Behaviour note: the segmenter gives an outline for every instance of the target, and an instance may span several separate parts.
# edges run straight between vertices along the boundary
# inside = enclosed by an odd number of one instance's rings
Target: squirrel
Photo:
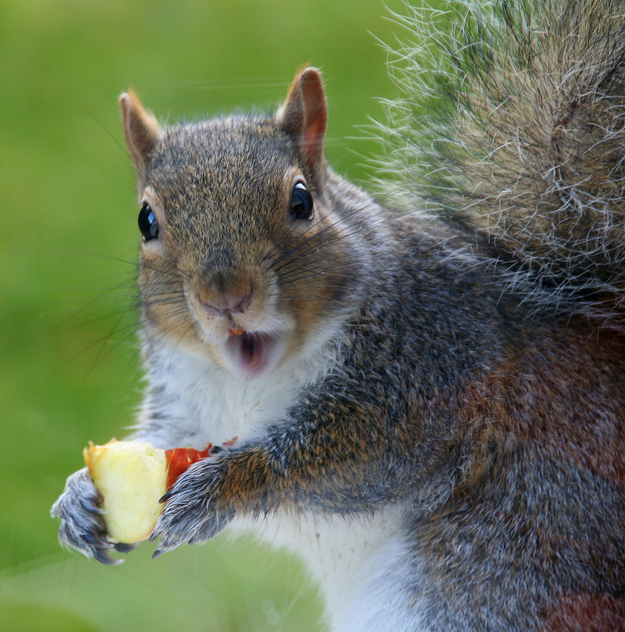
[[[403,89],[384,128],[390,185],[406,210],[390,209],[335,173],[327,164],[323,149],[328,113],[321,72],[310,66],[298,73],[277,113],[227,116],[196,123],[161,126],[131,91],[120,97],[125,139],[139,178],[141,340],[147,380],[145,398],[132,439],[149,441],[158,448],[224,446],[188,469],[166,495],[164,509],[153,534],[158,555],[182,544],[205,542],[225,528],[250,529],[269,542],[290,547],[305,559],[322,587],[332,631],[620,631],[625,629],[625,21],[622,2],[607,0],[502,0],[455,4],[453,24],[420,45],[407,44],[396,77]],[[60,518],[60,542],[104,563],[116,563],[110,552],[132,548],[109,542],[98,506],[99,496],[85,468],[71,475],[52,513]],[[406,19],[415,30],[431,28],[416,10]]]

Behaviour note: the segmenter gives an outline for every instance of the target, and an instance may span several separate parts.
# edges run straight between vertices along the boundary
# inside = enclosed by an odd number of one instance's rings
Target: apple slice
[[[181,474],[192,464],[210,455],[211,443],[202,451],[186,447],[166,451],[154,448],[150,442],[118,441],[114,439],[104,445],[95,445],[91,442],[84,450],[83,455],[91,477],[102,498],[101,506],[105,523],[111,540],[121,543],[135,543],[147,539],[153,531],[164,504],[159,501]]]

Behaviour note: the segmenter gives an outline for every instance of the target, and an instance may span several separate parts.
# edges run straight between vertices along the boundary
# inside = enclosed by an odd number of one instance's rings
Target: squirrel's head
[[[321,76],[317,69],[309,68],[296,75],[285,103],[274,116],[235,116],[198,123],[161,128],[154,117],[146,112],[132,91],[120,97],[126,139],[139,179],[139,226],[142,236],[140,284],[145,331],[210,356],[213,360],[236,375],[263,375],[332,331],[353,296],[357,265],[350,242],[353,209],[344,206],[352,187],[328,184],[338,180],[327,168],[323,150],[327,119],[327,107]],[[336,187],[345,187],[345,195],[336,196]]]

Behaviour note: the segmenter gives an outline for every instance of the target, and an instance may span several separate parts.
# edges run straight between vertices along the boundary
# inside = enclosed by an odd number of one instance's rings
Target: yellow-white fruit
[[[167,456],[164,450],[156,449],[149,443],[113,440],[102,446],[91,444],[84,450],[84,458],[93,481],[103,498],[101,506],[108,533],[113,541],[124,543],[134,543],[149,538],[164,507],[158,500],[167,492]]]

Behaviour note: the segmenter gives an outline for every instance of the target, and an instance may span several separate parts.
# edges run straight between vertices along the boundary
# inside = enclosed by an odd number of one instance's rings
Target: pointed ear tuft
[[[119,101],[121,108],[125,138],[136,169],[140,177],[144,174],[148,163],[149,155],[159,137],[159,126],[154,116],[146,112],[135,93],[130,89],[128,92],[121,95]]]
[[[323,147],[327,125],[327,106],[322,78],[319,69],[310,67],[297,74],[290,89],[285,103],[278,113],[277,117],[278,123],[284,131],[294,137],[299,147],[300,158],[314,180],[319,184],[325,162]]]

